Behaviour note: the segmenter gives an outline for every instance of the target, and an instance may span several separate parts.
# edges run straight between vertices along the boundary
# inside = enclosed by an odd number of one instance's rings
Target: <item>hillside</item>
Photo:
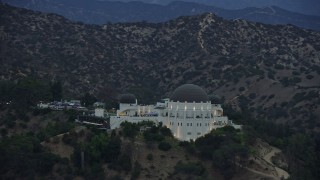
[[[246,133],[227,128],[221,129],[213,132],[194,143],[180,142],[173,138],[170,130],[165,127],[151,126],[150,122],[138,125],[127,123],[115,131],[109,132],[81,125],[74,122],[75,114],[82,114],[82,112],[68,111],[52,111],[48,109],[24,109],[23,113],[20,108],[9,105],[0,105],[0,149],[1,155],[0,179],[7,179],[135,179],[222,179],[232,179],[265,178],[278,179],[281,175],[276,169],[270,160],[264,160],[271,153],[271,147],[267,144],[259,141],[255,143],[247,137],[238,142],[235,138]],[[140,128],[148,125],[152,129],[140,133]],[[84,151],[84,169],[81,165],[81,151]],[[257,153],[248,152],[248,147],[255,149]],[[211,151],[204,151],[210,147]],[[237,159],[235,164],[233,159]],[[225,162],[220,164],[215,162]],[[223,138],[219,137],[224,134]]]
[[[164,23],[121,23],[98,26],[72,22],[60,16],[11,7],[7,5],[0,5],[0,32],[1,44],[0,49],[1,59],[0,76],[2,80],[17,80],[27,77],[33,77],[48,81],[55,80],[61,80],[68,94],[78,95],[87,92],[97,94],[110,89],[119,93],[128,91],[136,93],[142,102],[147,99],[155,101],[162,97],[168,97],[175,88],[184,83],[192,83],[202,86],[210,94],[216,94],[235,109],[253,113],[254,116],[280,122],[288,122],[296,127],[317,130],[320,126],[318,120],[320,116],[319,98],[320,80],[320,32],[306,30],[291,26],[275,26],[249,22],[243,20],[227,21],[212,14],[206,14],[188,17],[183,17]]]
[[[307,15],[291,12],[275,6],[252,7],[248,8],[238,8],[233,10],[218,8],[214,6],[182,1],[172,2],[166,5],[151,4],[140,2],[122,2],[82,0],[49,0],[45,1],[41,0],[27,0],[23,1],[19,0],[3,0],[1,1],[12,5],[42,12],[55,13],[74,21],[80,21],[89,24],[105,24],[108,22],[137,22],[141,21],[154,22],[163,22],[171,20],[180,16],[193,15],[197,15],[210,12],[229,20],[238,19],[242,19],[269,24],[292,24],[301,27],[311,29],[320,30],[320,17]]]

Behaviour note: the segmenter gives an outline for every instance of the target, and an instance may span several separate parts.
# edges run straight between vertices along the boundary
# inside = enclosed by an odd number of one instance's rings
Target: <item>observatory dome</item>
[[[121,96],[120,94],[119,101],[120,103],[127,104],[132,104],[136,103],[136,99],[135,95],[131,94],[122,94]]]
[[[207,93],[199,86],[192,84],[184,84],[175,89],[171,96],[171,100],[175,102],[179,101],[180,102],[197,102],[197,103],[201,102],[205,102],[209,101],[209,99]]]

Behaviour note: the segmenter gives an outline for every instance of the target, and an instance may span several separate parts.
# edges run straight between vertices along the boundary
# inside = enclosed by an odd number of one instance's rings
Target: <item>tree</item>
[[[97,100],[97,98],[92,95],[88,93],[85,93],[85,95],[81,97],[81,102],[83,106],[87,107],[93,105],[93,102],[94,104]]]
[[[41,81],[34,79],[30,78],[26,78],[19,81],[16,86],[13,98],[14,102],[20,107],[27,107],[31,105],[34,105],[40,101],[48,101],[52,98],[52,94],[51,94],[49,85]]]
[[[173,137],[171,130],[165,126],[163,127],[162,128],[161,126],[160,131],[163,136]]]
[[[90,142],[86,147],[87,156],[89,160],[88,160],[89,162],[87,163],[93,163],[101,161],[105,155],[104,153],[106,152],[108,148],[108,144],[109,140],[105,133],[100,133],[99,135],[95,135],[91,140]]]
[[[60,101],[62,98],[62,85],[60,81],[56,81],[52,83],[51,86],[52,99],[55,101]]]
[[[121,140],[119,136],[113,136],[110,141],[107,147],[107,150],[103,153],[105,153],[104,160],[105,158],[106,162],[113,162],[118,158],[121,153]]]

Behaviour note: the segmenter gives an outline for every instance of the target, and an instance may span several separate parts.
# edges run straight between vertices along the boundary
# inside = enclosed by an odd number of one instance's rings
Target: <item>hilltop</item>
[[[136,92],[140,100],[155,100],[161,97],[166,97],[179,85],[186,83],[192,83],[202,86],[210,94],[218,94],[227,104],[232,105],[234,109],[253,112],[254,116],[280,122],[287,122],[315,130],[319,129],[319,96],[320,68],[319,64],[320,50],[320,33],[291,26],[275,26],[249,22],[242,20],[228,21],[209,13],[196,16],[182,17],[163,23],[119,23],[100,26],[72,22],[58,15],[35,12],[6,5],[1,5],[1,30],[1,60],[0,75],[2,80],[17,80],[27,77],[34,77],[48,81],[60,79],[68,94],[81,94],[85,92],[96,94],[107,89],[111,89],[119,92],[132,91]]]

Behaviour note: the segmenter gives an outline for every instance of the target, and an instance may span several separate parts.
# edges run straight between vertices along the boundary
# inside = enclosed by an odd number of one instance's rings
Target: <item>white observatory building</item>
[[[163,103],[157,103],[156,105],[142,106],[138,105],[134,95],[124,95],[120,97],[120,107],[117,112],[117,116],[112,116],[110,119],[110,125],[111,129],[119,127],[121,122],[127,121],[130,122],[140,122],[146,120],[152,121],[156,123],[162,122],[164,126],[167,126],[172,132],[175,138],[186,141],[194,140],[208,133],[213,129],[223,127],[229,124],[239,130],[242,126],[233,124],[231,120],[229,120],[227,116],[223,116],[223,110],[220,104],[211,104],[207,94],[201,87],[193,84],[185,84],[174,90],[170,99],[166,99]]]
[[[229,118],[223,115],[223,110],[220,104],[212,104],[208,97],[207,93],[200,87],[196,85],[190,84],[186,84],[177,88],[172,94],[170,100],[166,102],[166,107],[160,115],[161,119],[161,122],[171,130],[173,134],[177,139],[184,140],[194,140],[208,133],[212,130],[227,125],[233,125],[231,121],[227,119]]]

